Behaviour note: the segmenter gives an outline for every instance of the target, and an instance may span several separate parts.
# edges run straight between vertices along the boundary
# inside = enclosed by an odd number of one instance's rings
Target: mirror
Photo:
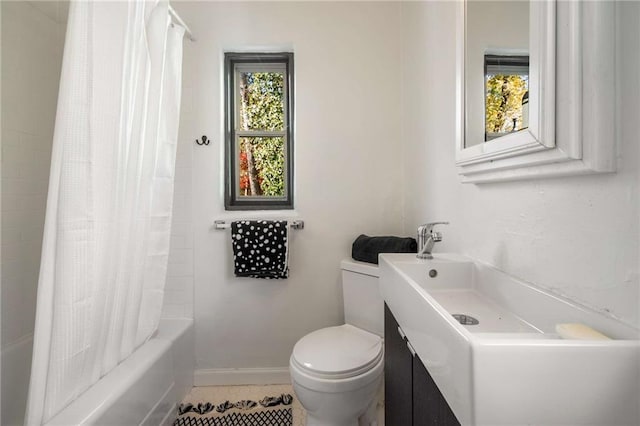
[[[468,3],[466,11],[465,33],[465,85],[467,118],[465,132],[465,148],[492,140],[528,128],[529,36],[529,1],[473,1]]]
[[[555,0],[519,0],[489,1],[465,0],[456,3],[456,162],[462,182],[479,183],[616,171],[615,99],[615,2],[559,2]]]
[[[516,0],[494,1],[470,1],[460,2],[458,24],[459,31],[458,56],[459,90],[462,94],[459,115],[461,122],[457,163],[463,165],[489,162],[549,149],[555,147],[555,11],[556,3],[552,1],[524,1]]]

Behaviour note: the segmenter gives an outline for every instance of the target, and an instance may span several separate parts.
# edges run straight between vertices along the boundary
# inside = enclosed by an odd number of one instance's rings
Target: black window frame
[[[489,66],[510,66],[526,68],[528,72],[530,63],[529,55],[506,55],[488,54],[484,54],[484,72],[486,77],[488,70]]]
[[[294,58],[292,52],[263,53],[226,52],[224,58],[224,66],[225,128],[225,210],[290,210],[294,208],[294,137],[293,132],[294,124]],[[285,135],[285,197],[238,197],[237,178],[238,159],[236,155],[236,102],[235,71],[238,64],[253,64],[284,64],[286,69],[285,82],[286,86],[285,95],[283,100],[286,120],[284,131]]]

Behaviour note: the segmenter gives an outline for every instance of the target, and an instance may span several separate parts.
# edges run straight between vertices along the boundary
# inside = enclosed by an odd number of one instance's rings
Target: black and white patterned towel
[[[239,277],[246,277],[272,279],[288,278],[288,232],[287,221],[274,221],[268,220],[248,221],[232,221],[231,232],[235,275]]]

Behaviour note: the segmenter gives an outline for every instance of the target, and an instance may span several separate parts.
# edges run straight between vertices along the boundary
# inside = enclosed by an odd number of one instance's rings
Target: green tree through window
[[[284,137],[248,137],[240,139],[240,165],[239,184],[241,196],[284,196],[284,162],[285,158]],[[241,73],[240,91],[241,105],[241,127],[245,130],[282,130],[284,126],[284,111],[283,106],[284,84],[284,77],[282,73],[265,72],[261,73],[249,73]]]
[[[498,74],[498,75],[486,75],[486,125],[485,129],[487,133],[505,133],[521,129],[523,124],[522,107],[523,98],[528,89],[528,80],[527,76],[519,75],[510,75]]]
[[[528,91],[529,65],[529,57],[525,55],[505,55],[485,54],[484,59],[485,89],[485,140],[490,140],[508,133],[521,130],[527,127],[528,117],[523,115],[529,113],[523,109],[523,102]]]

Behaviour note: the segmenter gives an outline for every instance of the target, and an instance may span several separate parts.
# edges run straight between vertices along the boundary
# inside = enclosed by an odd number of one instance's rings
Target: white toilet
[[[314,331],[301,338],[294,347],[289,366],[294,391],[307,413],[307,426],[367,426],[376,424],[376,397],[382,381],[384,361],[383,341],[384,323],[383,303],[378,284],[378,266],[350,260],[341,261],[345,317],[346,324]]]

